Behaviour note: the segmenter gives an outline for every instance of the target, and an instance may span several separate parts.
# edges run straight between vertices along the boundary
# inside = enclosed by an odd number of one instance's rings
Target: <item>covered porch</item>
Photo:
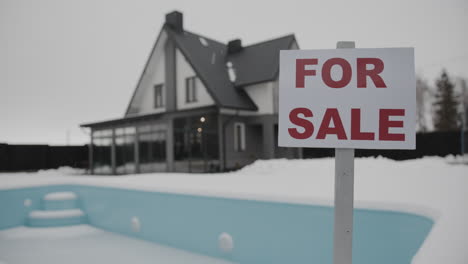
[[[215,172],[220,170],[218,136],[218,116],[215,108],[211,107],[188,111],[171,112],[131,117],[83,125],[81,126],[91,128],[91,141],[89,152],[90,174],[127,174],[153,172]]]

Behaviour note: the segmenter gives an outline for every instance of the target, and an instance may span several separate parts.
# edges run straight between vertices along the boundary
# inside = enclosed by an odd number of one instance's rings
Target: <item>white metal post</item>
[[[354,182],[354,149],[349,149],[337,148],[335,151],[335,170],[334,217],[334,239],[333,262],[335,264],[352,264],[352,245],[353,223]],[[342,41],[337,43],[337,48],[355,48],[355,42]]]
[[[462,98],[461,103],[462,109],[461,116],[462,114],[461,131],[461,159],[463,164],[465,161],[465,136],[464,136],[466,128],[466,122],[467,118],[466,113],[467,106],[465,105],[466,91],[467,87],[466,86],[466,81],[464,80],[461,81],[462,94]]]

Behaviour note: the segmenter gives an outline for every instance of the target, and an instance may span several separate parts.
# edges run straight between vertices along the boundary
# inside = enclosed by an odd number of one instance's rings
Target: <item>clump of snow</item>
[[[32,200],[30,199],[25,199],[23,203],[25,207],[30,207],[32,204]]]
[[[212,55],[211,60],[211,64],[215,64],[216,60],[216,53],[213,52]]]
[[[136,232],[140,232],[141,228],[141,224],[139,218],[135,216],[131,218],[131,227],[132,231]]]
[[[468,165],[468,154],[464,154],[466,155],[456,155],[458,156],[448,155],[446,158],[448,163],[456,165],[457,164],[461,164]]]
[[[355,158],[355,207],[360,208],[385,209],[421,214],[432,218],[436,223],[412,263],[436,264],[443,263],[464,264],[468,263],[468,252],[465,247],[468,243],[468,230],[465,223],[468,218],[468,193],[466,189],[468,185],[468,166],[460,164],[450,164],[448,159],[435,157],[404,161],[395,161],[381,158]],[[113,177],[91,176],[64,176],[56,173],[26,173],[0,174],[0,189],[4,189],[56,184],[77,184],[186,194],[208,196],[321,205],[333,205],[334,193],[334,158],[306,160],[261,160],[237,172],[212,174],[156,173]]]
[[[50,193],[44,196],[44,200],[53,201],[71,200],[75,200],[77,197],[77,195],[75,193],[71,192],[56,192],[54,193]]]
[[[226,64],[228,72],[228,75],[231,82],[235,82],[237,77],[236,74],[235,70],[233,66],[233,63],[230,61],[229,60]]]
[[[234,244],[232,236],[229,234],[224,232],[222,233],[221,233],[218,239],[218,245],[221,251],[225,253],[233,252],[232,251],[234,247]]]
[[[53,174],[58,175],[81,175],[85,174],[86,170],[84,169],[79,169],[66,166],[65,166],[54,169],[40,170],[36,173],[41,174],[45,174],[49,175]]]
[[[206,47],[209,45],[206,39],[202,37],[199,37],[199,40],[202,45]]]
[[[29,218],[44,219],[65,218],[80,217],[84,215],[83,211],[79,209],[69,209],[65,210],[49,210],[45,211],[43,210],[39,210],[31,211],[29,214]]]

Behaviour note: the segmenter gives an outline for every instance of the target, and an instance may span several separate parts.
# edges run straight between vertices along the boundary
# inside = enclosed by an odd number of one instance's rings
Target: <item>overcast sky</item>
[[[89,136],[79,128],[79,124],[89,122],[122,117],[153,44],[164,21],[165,14],[176,9],[183,12],[185,27],[189,30],[223,42],[240,37],[245,45],[291,33],[295,34],[301,49],[334,48],[337,40],[355,40],[357,47],[415,47],[416,57],[416,72],[432,82],[444,67],[453,76],[468,78],[468,0],[418,1],[403,0],[381,1],[292,1],[240,1],[201,1],[154,1],[78,0],[74,1],[0,0],[0,143],[22,143],[66,144],[68,131],[71,144],[82,144],[88,142]]]

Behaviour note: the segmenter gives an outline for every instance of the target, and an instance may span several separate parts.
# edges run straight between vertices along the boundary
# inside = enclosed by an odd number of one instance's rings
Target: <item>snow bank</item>
[[[78,237],[97,234],[101,232],[101,230],[92,227],[88,225],[74,225],[76,226],[57,227],[39,228],[23,227],[25,226],[2,230],[0,232],[0,241],[4,240],[13,239],[20,239],[37,238],[50,240],[51,239],[59,239],[71,237],[77,238]]]
[[[81,175],[85,173],[85,170],[83,169],[72,168],[67,166],[63,166],[65,167],[60,167],[56,169],[52,169],[40,170],[36,173],[38,174],[44,175]]]
[[[432,157],[415,160],[403,161],[394,161],[382,158],[360,158],[355,161],[355,207],[360,208],[384,209],[408,212],[428,216],[435,221],[435,225],[418,253],[413,260],[413,264],[451,263],[468,264],[468,229],[465,224],[468,217],[468,193],[466,189],[468,185],[468,166],[449,164],[446,159]],[[221,174],[202,174],[156,173],[113,177],[91,176],[68,176],[55,172],[0,174],[0,189],[17,188],[50,184],[79,184],[187,194],[245,199],[273,201],[307,204],[333,205],[334,189],[334,158],[308,160],[277,160],[259,161],[239,171]]]
[[[71,264],[96,263],[126,264],[130,263],[147,264],[154,263],[183,264],[187,263],[198,264],[227,264],[231,262],[160,245],[153,243],[108,232],[85,225],[78,226],[45,228],[37,228],[19,227],[0,231],[0,263],[17,263],[28,264],[37,263],[60,264],[64,263]]]

